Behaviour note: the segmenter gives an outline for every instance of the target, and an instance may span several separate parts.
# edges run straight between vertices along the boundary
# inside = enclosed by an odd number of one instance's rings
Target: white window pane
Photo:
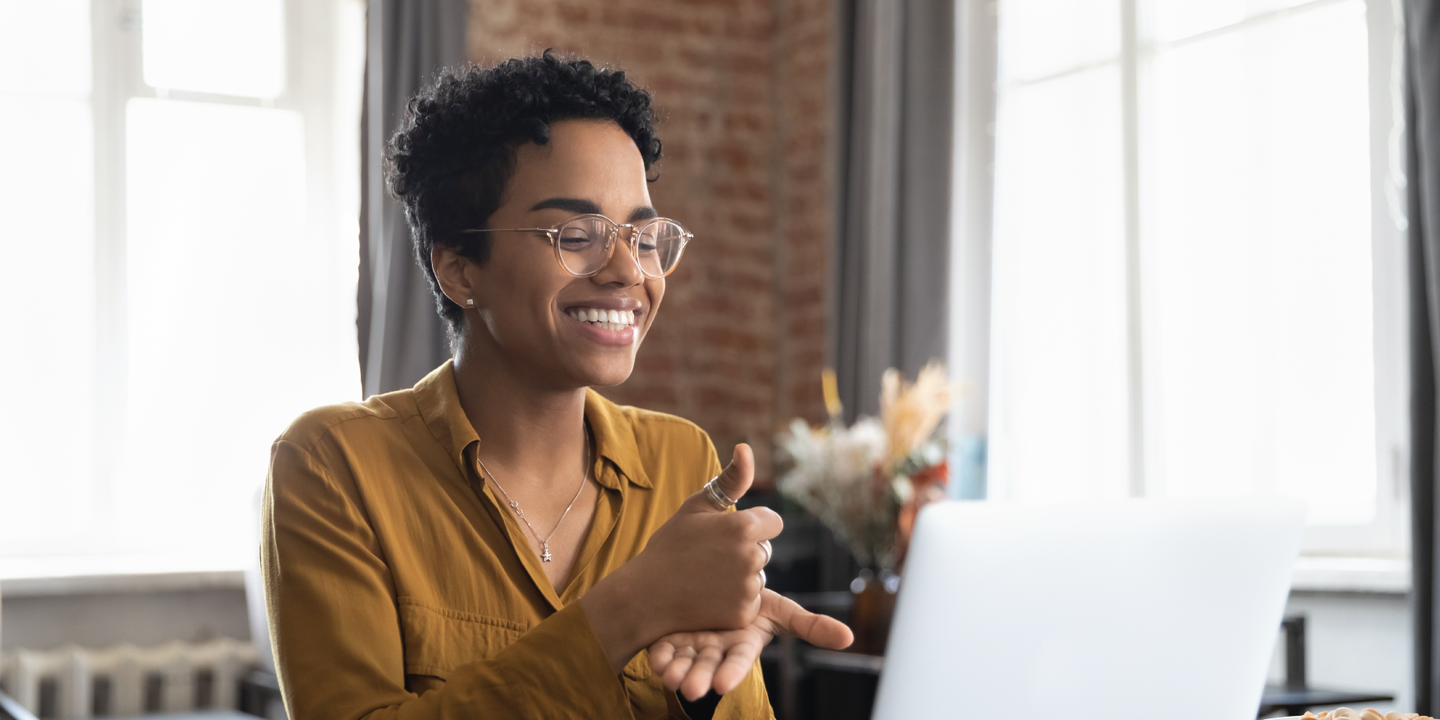
[[[999,4],[1000,70],[1002,81],[1009,82],[1035,79],[1086,64],[1117,58],[1120,52],[1120,21],[1118,0],[1067,0],[1061,3],[1050,0],[1002,0]]]
[[[15,92],[52,95],[84,96],[89,94],[91,81],[90,27],[89,0],[0,0],[0,92]]]
[[[1100,68],[1014,90],[1002,96],[998,116],[993,330],[992,477],[1011,499],[1052,500],[1125,496],[1127,492],[1127,414],[1125,277],[1118,72]]]
[[[144,75],[146,83],[154,87],[256,97],[277,97],[285,86],[283,0],[145,0],[143,7],[144,26],[143,37]]]
[[[127,535],[143,544],[182,541],[189,549],[208,543],[246,559],[252,534],[251,499],[265,477],[270,444],[294,417],[312,407],[352,397],[356,389],[353,317],[336,314],[332,239],[307,231],[302,122],[297,113],[279,110],[138,99],[128,104],[128,289],[129,369],[127,455],[116,492]]]
[[[1156,113],[1155,214],[1148,255],[1152,267],[1149,380],[1157,394],[1155,427],[1165,487],[1171,496],[1278,493],[1307,498],[1312,523],[1366,522],[1374,515],[1375,471],[1366,39],[1365,8],[1358,0],[1308,12],[1197,43],[1162,55],[1155,64]]]
[[[0,413],[0,503],[9,509],[0,520],[0,554],[53,551],[55,539],[70,539],[90,525],[94,435],[95,317],[93,215],[93,156],[90,106],[86,101],[0,95],[0,136],[10,139],[0,147],[0,216],[6,225],[0,235],[0,337],[5,338],[5,351],[0,353],[0,376],[5,377],[5,412]]]
[[[1219,28],[1270,12],[1307,3],[1314,0],[1153,0],[1155,38],[1163,42],[1176,40]]]

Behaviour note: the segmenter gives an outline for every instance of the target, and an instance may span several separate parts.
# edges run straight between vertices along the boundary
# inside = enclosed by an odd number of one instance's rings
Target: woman
[[[849,644],[850,631],[833,619],[812,615],[764,588],[763,570],[781,519],[766,509],[724,512],[751,484],[750,448],[739,445],[723,474],[709,437],[687,420],[612,404],[588,388],[624,382],[689,236],[680,224],[658,217],[648,195],[647,173],[661,154],[648,94],[617,73],[547,54],[446,76],[414,101],[386,156],[391,190],[405,205],[417,252],[450,328],[454,358],[409,389],[313,411],[300,418],[275,442],[266,499],[262,554],[277,665],[290,714],[295,720],[400,717],[684,717],[674,690],[693,700],[713,689],[724,695],[715,717],[771,717],[756,657],[777,631],[834,648]]]

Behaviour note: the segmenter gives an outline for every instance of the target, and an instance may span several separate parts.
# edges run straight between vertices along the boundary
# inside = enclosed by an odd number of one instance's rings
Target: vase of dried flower
[[[886,568],[877,572],[867,568],[861,570],[850,586],[853,598],[850,626],[856,638],[849,650],[862,654],[883,655],[894,611],[900,577]]]

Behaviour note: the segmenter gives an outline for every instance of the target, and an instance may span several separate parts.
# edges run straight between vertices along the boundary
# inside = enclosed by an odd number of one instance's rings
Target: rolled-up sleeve
[[[605,651],[580,604],[574,602],[530,628],[514,629],[519,637],[491,656],[450,666],[441,686],[418,695],[406,688],[405,639],[401,621],[402,603],[379,542],[354,483],[329,471],[303,447],[283,439],[275,443],[265,495],[261,551],[269,619],[280,680],[290,717],[296,720],[356,720],[360,718],[546,718],[563,717],[632,718],[624,683],[611,673]]]

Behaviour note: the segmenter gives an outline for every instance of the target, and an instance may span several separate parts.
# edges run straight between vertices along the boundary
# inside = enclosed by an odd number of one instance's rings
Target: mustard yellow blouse
[[[286,706],[293,720],[685,717],[676,698],[652,672],[646,651],[634,657],[619,677],[612,674],[603,649],[578,599],[602,578],[639,553],[652,533],[693,493],[721,470],[712,442],[696,425],[674,416],[619,406],[588,390],[584,410],[598,448],[592,475],[601,488],[594,520],[563,594],[557,596],[516,519],[481,481],[475,454],[481,441],[461,409],[450,361],[409,389],[305,413],[274,443],[263,514],[262,560],[271,633]],[[742,684],[722,698],[715,718],[773,718],[757,662]]]

